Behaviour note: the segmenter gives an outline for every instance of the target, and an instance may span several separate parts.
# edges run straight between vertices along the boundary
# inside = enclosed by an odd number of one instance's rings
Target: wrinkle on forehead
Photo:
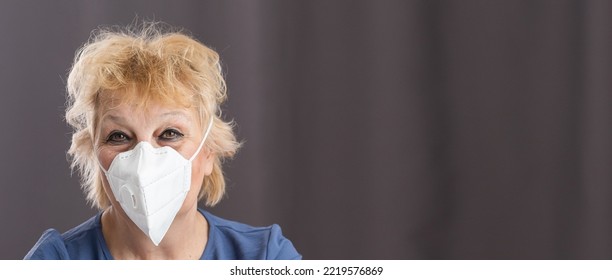
[[[195,104],[197,104],[194,99],[197,96],[186,90],[170,92],[160,92],[148,87],[136,85],[132,85],[123,89],[115,90],[102,90],[97,94],[96,103],[96,107],[105,107],[109,110],[122,104],[128,104],[135,107],[135,109],[143,109],[149,107],[150,103],[155,103],[170,107],[182,108],[191,108]]]
[[[139,116],[143,117],[146,122],[152,121],[164,121],[170,119],[178,119],[187,122],[195,121],[190,117],[191,110],[183,109],[170,108],[155,106],[152,107],[147,109],[143,112],[136,112]],[[112,109],[106,110],[106,112],[101,116],[100,121],[103,122],[107,120],[117,123],[127,123],[134,116],[133,111],[130,107],[120,105],[120,106]]]

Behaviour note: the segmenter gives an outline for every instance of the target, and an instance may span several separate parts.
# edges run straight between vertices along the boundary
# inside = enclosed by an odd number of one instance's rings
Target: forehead
[[[124,118],[144,114],[149,118],[158,116],[169,117],[179,117],[187,119],[188,121],[199,120],[196,109],[192,102],[187,102],[185,95],[176,94],[173,96],[158,96],[156,97],[151,94],[144,94],[136,92],[133,90],[117,90],[113,91],[106,91],[99,94],[97,99],[95,113],[96,117],[98,121],[104,120],[108,117],[115,117],[120,116]]]
[[[163,92],[154,90],[149,87],[145,87],[134,85],[122,89],[112,90],[101,90],[96,97],[96,106],[102,108],[112,108],[120,105],[127,104],[136,107],[148,108],[152,104],[160,105],[165,107],[186,108],[193,107],[195,95],[187,93],[184,91]]]

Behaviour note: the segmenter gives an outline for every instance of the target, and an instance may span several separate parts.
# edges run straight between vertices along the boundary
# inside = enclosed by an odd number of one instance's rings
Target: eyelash
[[[184,135],[177,130],[175,129],[166,129],[157,137],[165,141],[175,141],[183,137]],[[162,138],[163,134],[164,135],[168,133],[172,133],[176,136],[173,137],[167,138]]]
[[[128,141],[132,139],[124,133],[119,131],[112,131],[109,135],[104,142],[106,143],[115,144],[120,144]],[[115,137],[119,137],[117,136],[121,136],[125,139],[119,140],[112,139]]]
[[[104,142],[107,143],[118,145],[125,143],[131,140],[129,136],[124,133],[120,131],[112,131],[109,135]],[[176,141],[183,137],[185,135],[175,129],[166,129],[157,137],[162,141],[167,141],[171,142]],[[164,137],[164,135],[170,133],[174,134],[174,136],[168,137]],[[115,137],[123,137],[124,139],[119,140],[113,139]]]

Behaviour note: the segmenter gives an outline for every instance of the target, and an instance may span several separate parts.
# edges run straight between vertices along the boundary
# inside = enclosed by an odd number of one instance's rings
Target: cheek
[[[108,170],[113,160],[116,156],[118,152],[105,148],[100,148],[98,151],[97,157],[100,164],[105,170]]]
[[[101,166],[106,170],[108,170],[113,160],[118,153],[107,149],[102,148],[98,152],[97,158]],[[100,169],[100,178],[102,182],[102,187],[107,196],[113,205],[115,203],[115,199],[107,179],[103,171]]]

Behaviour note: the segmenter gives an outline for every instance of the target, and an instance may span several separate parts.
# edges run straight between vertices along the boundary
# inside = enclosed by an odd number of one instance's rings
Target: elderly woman
[[[198,207],[198,201],[203,200],[208,207],[217,204],[224,194],[225,184],[221,163],[224,158],[233,157],[239,145],[233,133],[231,124],[220,119],[219,106],[226,98],[225,82],[222,76],[218,54],[192,38],[182,33],[161,31],[158,24],[144,24],[143,26],[122,31],[99,30],[77,54],[67,82],[68,97],[67,122],[75,129],[69,154],[72,158],[72,167],[79,170],[87,199],[101,212],[82,224],[62,234],[54,229],[47,230],[27,255],[25,259],[301,259],[300,255],[289,240],[284,238],[278,225],[255,227],[219,218]]]

